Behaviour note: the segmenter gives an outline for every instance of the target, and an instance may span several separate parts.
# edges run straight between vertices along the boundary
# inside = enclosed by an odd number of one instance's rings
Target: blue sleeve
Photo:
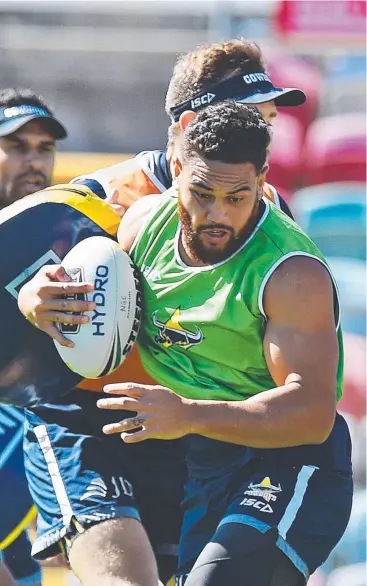
[[[72,184],[76,184],[83,185],[89,188],[95,195],[104,200],[107,196],[105,191],[102,185],[96,180],[91,178],[85,177],[79,177],[77,178],[72,180],[71,182]]]

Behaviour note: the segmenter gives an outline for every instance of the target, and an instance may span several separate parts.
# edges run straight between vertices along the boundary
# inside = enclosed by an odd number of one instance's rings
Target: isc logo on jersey
[[[209,93],[206,94],[200,97],[194,98],[196,99],[191,100],[191,107],[194,109],[199,107],[203,105],[207,105],[211,103],[211,101],[215,98],[215,94]]]
[[[94,282],[94,291],[81,297],[95,302],[96,308],[90,314],[90,323],[80,326],[63,324],[59,326],[61,331],[75,343],[74,348],[66,348],[54,342],[61,357],[70,369],[87,378],[97,378],[105,376],[118,368],[122,363],[134,345],[139,329],[141,314],[141,295],[138,274],[129,257],[115,242],[108,238],[100,236],[95,236],[84,240],[75,246],[65,257],[62,264],[74,281]]]

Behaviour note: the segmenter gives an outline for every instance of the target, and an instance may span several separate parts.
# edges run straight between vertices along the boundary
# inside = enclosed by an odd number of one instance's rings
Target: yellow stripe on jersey
[[[57,185],[35,193],[24,198],[7,207],[0,211],[0,224],[10,219],[23,211],[44,203],[59,203],[67,205],[82,213],[109,234],[115,236],[121,219],[115,210],[107,203],[91,191],[87,186],[81,185],[73,186],[71,183],[64,185]]]
[[[22,531],[26,529],[30,523],[37,515],[37,510],[34,504],[27,513],[16,527],[9,533],[7,537],[0,542],[0,551],[2,551],[12,544],[15,540],[22,532]]]
[[[45,197],[45,201],[56,203],[62,203],[72,207],[86,216],[110,235],[116,235],[121,219],[115,210],[107,203],[96,195],[86,186],[82,185],[72,186],[71,183],[66,185],[59,185],[48,188],[38,194]]]

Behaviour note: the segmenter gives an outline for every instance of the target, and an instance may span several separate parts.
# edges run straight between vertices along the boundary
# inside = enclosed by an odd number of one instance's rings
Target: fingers
[[[32,279],[31,282],[37,282],[37,291],[40,297],[52,295],[74,295],[80,293],[87,293],[93,291],[94,287],[93,283],[85,283],[87,282],[77,283],[73,282],[72,278],[61,265],[44,265]]]
[[[103,427],[103,432],[107,435],[124,432],[132,431],[138,428],[144,428],[145,418],[139,415],[138,416],[125,419],[119,422],[108,424]]]
[[[44,265],[40,270],[38,274],[43,274],[48,278],[53,281],[70,282],[73,280],[72,279],[61,265]]]
[[[53,296],[67,296],[81,294],[86,294],[94,290],[94,285],[91,283],[76,283],[46,282],[42,282],[42,285],[39,281],[37,293],[41,299],[47,299]]]
[[[119,423],[106,424],[108,425],[103,426],[102,430],[104,434],[109,435],[122,432],[125,428],[122,424],[122,422],[117,422]],[[128,425],[125,429],[129,429]]]
[[[58,299],[46,297],[42,302],[42,306],[40,304],[39,309],[42,307],[42,312],[46,312],[46,310],[66,312],[76,312],[93,311],[97,305],[94,302],[79,300],[73,298],[69,299],[65,297],[59,298]],[[35,308],[36,312],[37,314],[37,308]]]
[[[139,398],[145,395],[150,390],[153,388],[151,385],[138,384],[129,382],[125,383],[121,383],[111,384],[104,386],[104,392],[110,394],[117,394],[117,395],[121,394],[126,395],[132,397]]]
[[[65,347],[73,348],[74,344],[71,340],[67,339],[55,325],[51,323],[46,323],[48,324],[43,325],[42,330],[61,345]]]
[[[126,443],[132,444],[141,442],[150,438],[149,433],[144,429],[143,430],[132,433],[121,433],[121,439]]]
[[[46,311],[48,312],[42,312],[42,322],[53,322],[59,324],[80,324],[80,325],[88,323],[90,321],[90,317],[86,315],[75,315],[62,312]]]
[[[97,406],[100,408],[114,410],[118,410],[139,411],[139,403],[136,399],[130,398],[114,398],[112,399],[101,399],[97,401]]]
[[[61,312],[47,311],[41,313],[41,319],[37,320],[34,325],[46,333],[63,346],[73,348],[74,344],[73,342],[64,336],[56,324],[78,324],[82,325],[87,323],[90,321],[90,317],[85,315],[75,315]]]

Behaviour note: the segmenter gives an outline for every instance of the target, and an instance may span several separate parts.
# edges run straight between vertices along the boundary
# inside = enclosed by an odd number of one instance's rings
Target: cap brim
[[[15,132],[27,123],[33,120],[38,119],[44,121],[53,136],[57,140],[63,139],[67,137],[67,132],[65,128],[57,119],[52,116],[24,115],[26,116],[22,116],[0,122],[0,137],[6,136]]]
[[[306,95],[303,91],[296,88],[274,88],[274,90],[266,93],[256,93],[251,96],[244,97],[243,99],[239,98],[235,98],[235,101],[250,104],[261,104],[270,101],[274,101],[277,106],[298,106],[304,104],[306,100]]]

